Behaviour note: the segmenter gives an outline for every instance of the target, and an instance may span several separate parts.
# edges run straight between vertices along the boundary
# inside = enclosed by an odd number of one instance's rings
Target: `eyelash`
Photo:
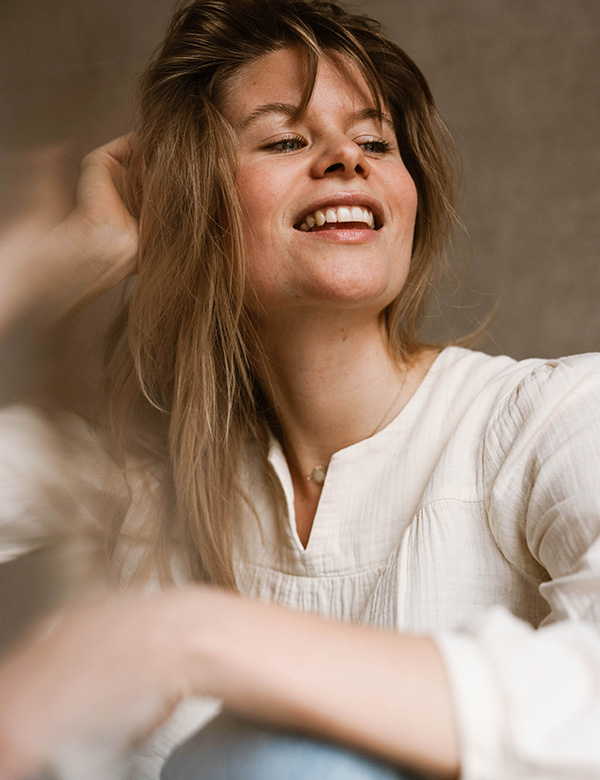
[[[269,142],[262,147],[265,151],[280,152],[286,154],[296,150],[293,150],[280,148],[285,144],[297,142],[300,143],[305,143],[304,139],[299,134],[282,138],[278,140]]]
[[[371,145],[374,147],[371,151],[371,153],[376,154],[384,154],[390,152],[393,148],[391,143],[382,139],[371,139],[371,140],[360,143],[361,146]]]
[[[263,146],[264,151],[278,152],[284,154],[288,154],[297,150],[295,149],[284,149],[282,145],[296,142],[302,144],[306,144],[305,139],[298,135],[293,135],[274,141],[268,143]],[[366,151],[371,154],[380,155],[386,154],[392,150],[392,144],[387,141],[379,139],[372,139],[359,143],[360,147],[371,146],[372,148]]]

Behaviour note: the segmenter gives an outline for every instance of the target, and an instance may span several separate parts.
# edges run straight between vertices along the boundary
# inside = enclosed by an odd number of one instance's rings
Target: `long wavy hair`
[[[130,166],[130,208],[140,218],[140,270],[131,295],[110,333],[107,363],[112,423],[122,442],[163,466],[162,489],[140,563],[140,576],[153,568],[169,580],[171,551],[177,546],[190,578],[235,588],[233,549],[236,519],[248,501],[242,485],[241,462],[249,439],[257,444],[274,493],[278,491],[267,464],[268,426],[252,363],[253,325],[244,305],[244,243],[237,191],[234,130],[220,110],[229,82],[241,67],[266,54],[285,47],[300,47],[306,54],[307,74],[300,115],[310,101],[320,58],[345,58],[359,69],[379,106],[385,106],[391,114],[403,160],[418,189],[418,206],[410,271],[400,295],[383,311],[392,356],[408,362],[423,347],[418,331],[434,275],[439,271],[454,223],[455,172],[453,143],[435,107],[426,79],[405,52],[381,33],[379,24],[366,16],[348,13],[336,3],[319,0],[195,0],[177,10],[165,38],[141,77],[139,130]],[[122,529],[114,528],[113,544]]]

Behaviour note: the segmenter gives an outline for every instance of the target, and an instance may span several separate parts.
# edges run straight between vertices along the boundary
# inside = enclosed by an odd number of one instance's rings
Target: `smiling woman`
[[[494,358],[453,345],[429,345],[418,337],[428,295],[455,223],[453,147],[422,75],[404,52],[382,34],[377,23],[324,0],[196,0],[180,9],[141,80],[139,132],[94,151],[84,162],[74,211],[34,252],[30,261],[63,276],[49,311],[68,312],[136,270],[137,278],[110,335],[106,363],[113,441],[108,449],[71,419],[60,423],[99,466],[77,474],[84,531],[90,516],[99,518],[111,568],[123,582],[186,583],[165,593],[79,608],[21,648],[0,671],[2,777],[19,778],[66,742],[113,719],[125,731],[147,727],[166,705],[191,694],[220,700],[226,712],[214,718],[214,700],[186,701],[134,763],[133,776],[155,779],[172,747],[197,730],[164,764],[164,779],[402,778],[412,771],[467,780],[595,778],[600,772],[600,614],[600,496],[596,485],[600,459],[600,358],[592,354],[555,361]],[[9,528],[43,505],[39,481],[54,501],[72,489],[64,469],[20,468],[11,455],[36,439],[32,411],[4,412],[11,449],[5,460]],[[53,438],[44,434],[41,452],[52,450]]]
[[[130,419],[124,409],[147,402],[167,413],[176,500],[194,544],[183,547],[192,576],[231,587],[236,581],[232,563],[233,535],[238,525],[236,504],[247,492],[239,466],[249,429],[266,465],[272,429],[284,440],[295,489],[296,526],[306,546],[320,494],[316,480],[307,480],[317,466],[325,470],[333,454],[389,423],[412,396],[436,354],[418,339],[419,325],[454,222],[453,148],[422,75],[403,51],[379,33],[375,23],[326,3],[194,3],[176,15],[164,44],[141,81],[141,124],[131,163],[131,209],[140,219],[141,254],[135,290],[120,323],[128,328],[113,333],[115,347],[109,364],[114,418]],[[337,225],[338,205],[368,208],[377,229],[300,230],[306,217]],[[146,418],[142,429],[150,452],[165,446],[161,420],[148,430]],[[168,572],[170,547],[157,539],[141,566],[157,557]],[[173,536],[173,518],[166,514],[158,527],[163,541]],[[366,393],[370,401],[364,416],[355,414]],[[322,388],[329,387],[338,414],[334,415]],[[197,480],[198,462],[207,479]],[[232,53],[231,40],[241,42]]]

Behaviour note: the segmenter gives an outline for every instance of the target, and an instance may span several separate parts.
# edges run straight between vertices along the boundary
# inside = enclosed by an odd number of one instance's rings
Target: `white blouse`
[[[331,460],[308,544],[304,549],[296,532],[291,478],[280,445],[273,439],[269,458],[281,484],[287,512],[276,513],[261,480],[261,469],[250,451],[245,478],[260,519],[260,526],[250,513],[242,519],[236,561],[239,588],[248,595],[329,617],[434,637],[446,663],[453,692],[462,748],[462,780],[583,780],[600,777],[600,355],[582,355],[554,361],[520,361],[449,347],[439,355],[414,396],[396,419],[377,434],[336,453]],[[175,744],[215,712],[215,702],[189,700],[134,757],[130,780],[158,778],[161,762]],[[14,533],[20,518],[31,525],[31,515],[20,508],[0,521]],[[115,505],[127,499],[113,476],[112,499]]]

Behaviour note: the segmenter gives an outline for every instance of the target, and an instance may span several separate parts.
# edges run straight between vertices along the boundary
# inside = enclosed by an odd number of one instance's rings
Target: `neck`
[[[386,334],[378,320],[363,323],[359,326],[338,320],[326,322],[316,318],[304,318],[302,324],[270,321],[259,330],[263,357],[258,361],[261,384],[275,410],[280,428],[280,437],[295,481],[305,480],[317,466],[327,467],[333,453],[372,435],[395,417],[415,389],[407,367],[398,366],[389,353]]]

